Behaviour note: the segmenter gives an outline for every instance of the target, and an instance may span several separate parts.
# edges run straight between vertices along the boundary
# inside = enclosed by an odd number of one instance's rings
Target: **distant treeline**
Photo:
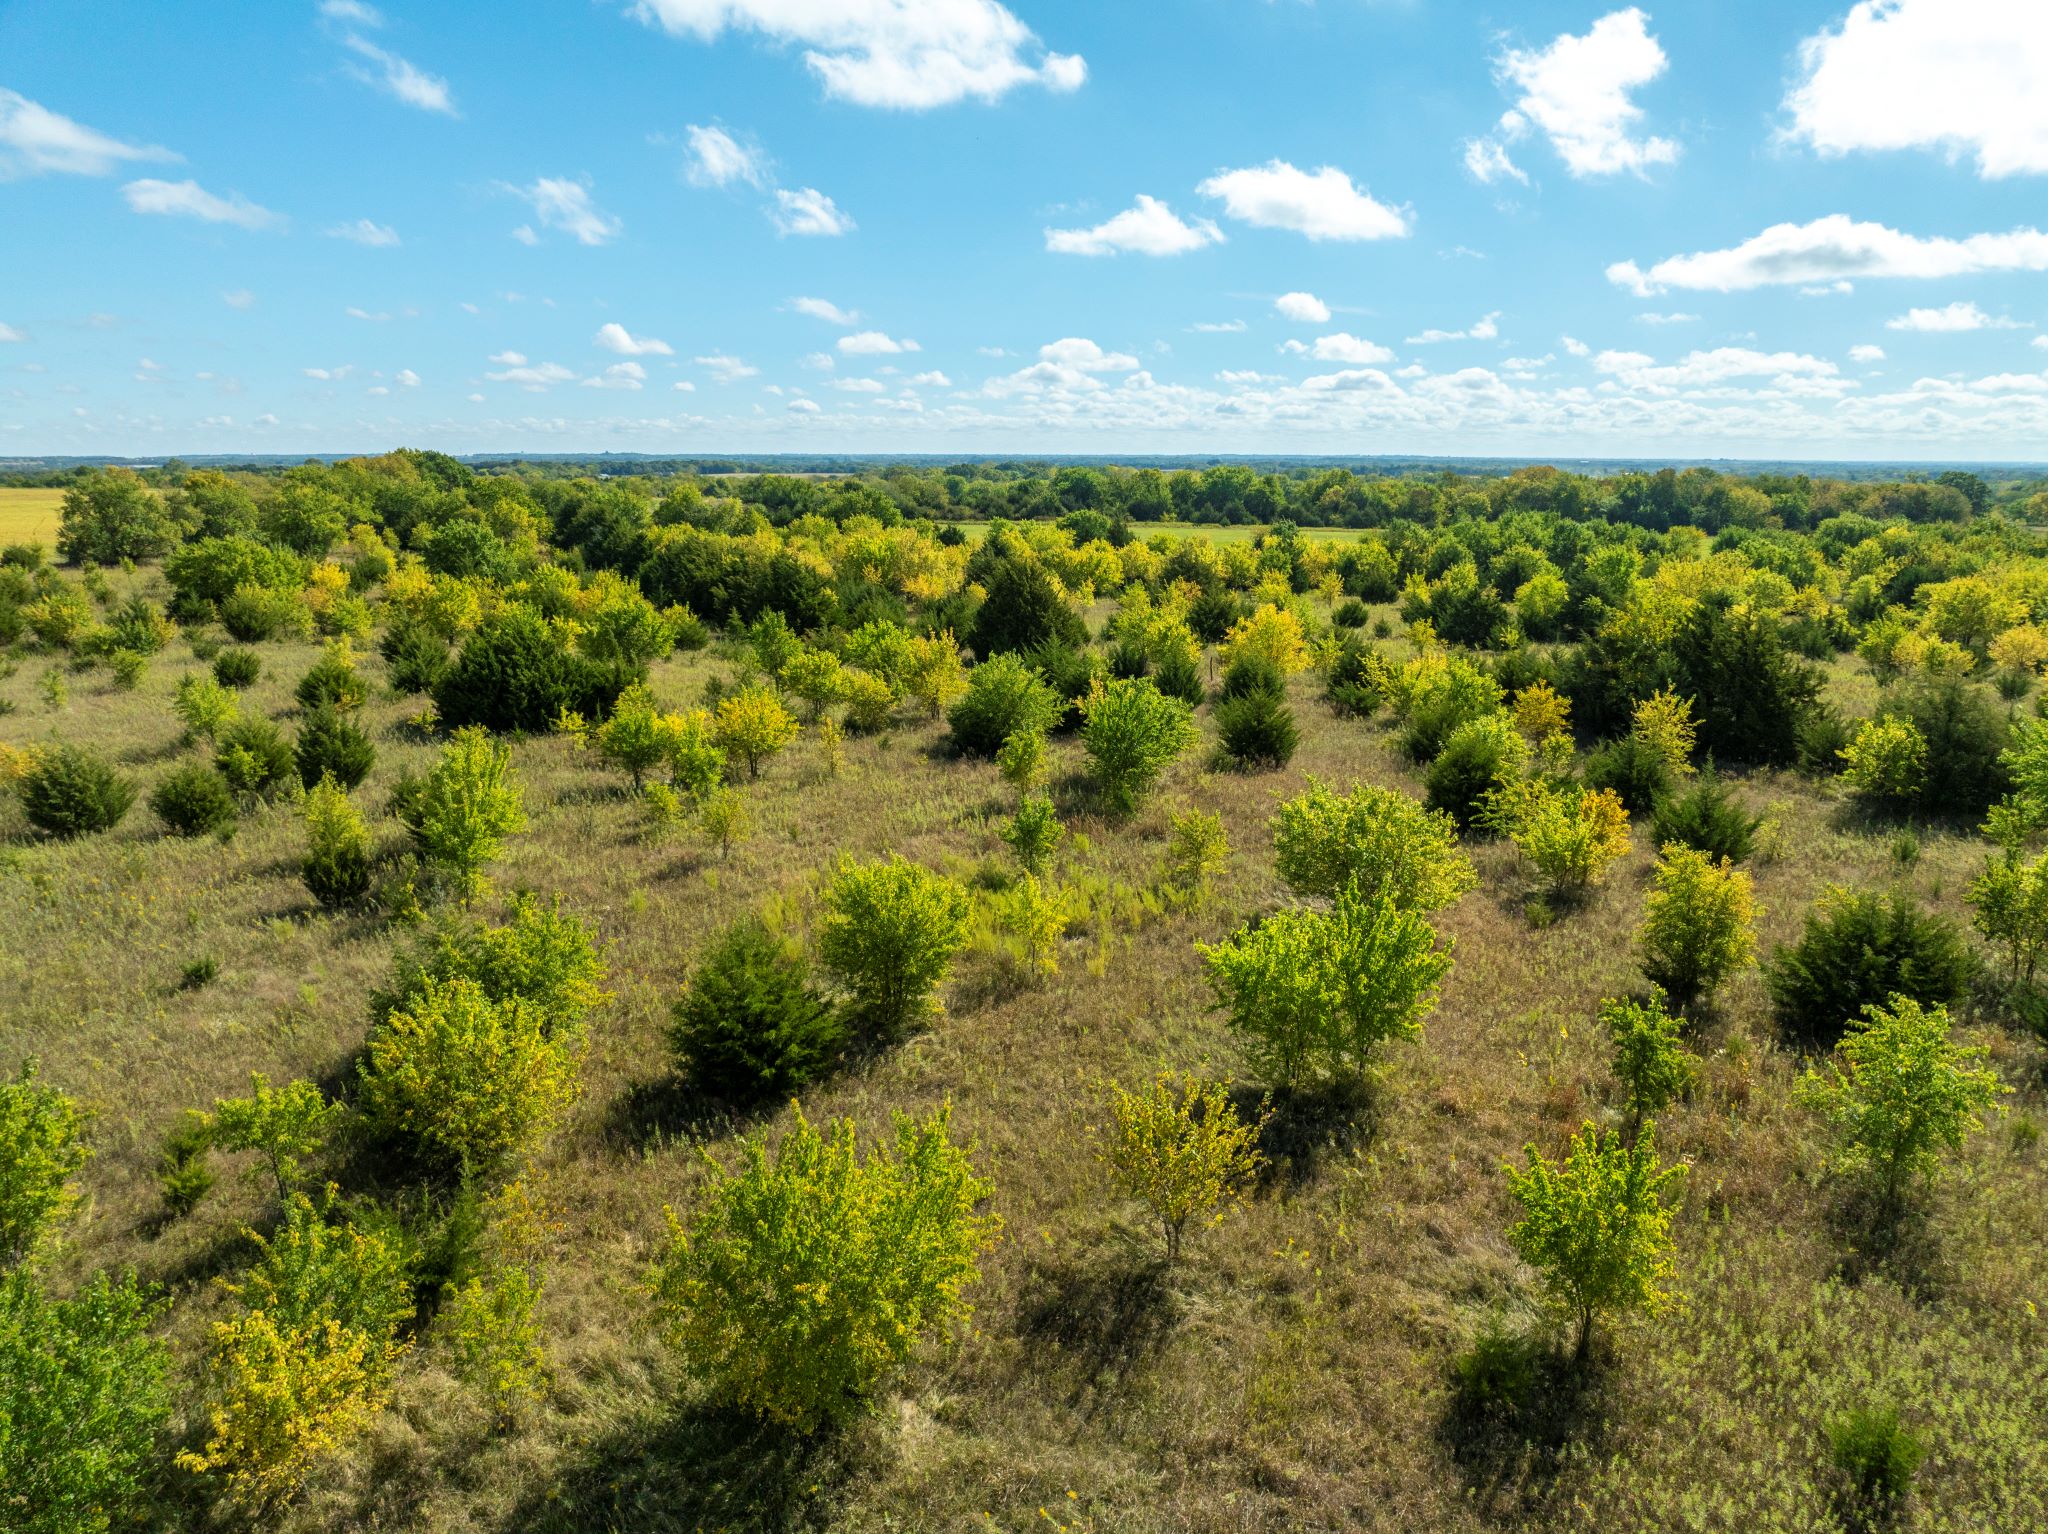
[[[1164,522],[1366,528],[1542,512],[1573,520],[1603,520],[1658,530],[1675,526],[1806,529],[1844,514],[1952,523],[1993,510],[2048,521],[2048,475],[1950,469],[1931,475],[1896,469],[1890,477],[1786,471],[1730,472],[1706,466],[1583,472],[1536,464],[1490,471],[1291,466],[1263,469],[1245,461],[1188,467],[1005,460],[951,464],[907,462],[794,472],[749,472],[719,467],[725,460],[460,460],[438,452],[406,451],[351,463],[404,462],[446,487],[491,479],[518,482],[552,511],[608,490],[653,503],[677,495],[754,509],[777,527],[807,516],[954,521],[1085,519],[1091,535],[1120,540],[1131,525]],[[347,471],[345,465],[310,460],[209,468],[256,491]],[[98,466],[82,463],[0,477],[0,484],[66,487],[89,480]],[[196,466],[177,459],[135,471],[154,489],[176,491]]]

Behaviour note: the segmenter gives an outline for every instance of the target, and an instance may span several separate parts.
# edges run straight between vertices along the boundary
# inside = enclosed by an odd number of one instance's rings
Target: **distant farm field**
[[[0,488],[0,544],[30,541],[53,542],[58,529],[63,491],[56,489],[34,488]]]

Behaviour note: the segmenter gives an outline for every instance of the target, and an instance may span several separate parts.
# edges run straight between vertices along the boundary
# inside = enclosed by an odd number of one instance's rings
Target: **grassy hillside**
[[[554,1379],[545,1401],[500,1432],[428,1353],[362,1445],[326,1469],[282,1526],[296,1529],[1006,1528],[1167,1529],[1830,1527],[1815,1484],[1829,1414],[1870,1398],[1900,1402],[1938,1436],[1919,1496],[1927,1528],[2023,1527],[2041,1514],[2048,1460],[2038,1426],[2048,1393],[2037,1297],[2048,1277],[2038,1049],[1978,1029],[2021,1094],[1899,1250],[1859,1254],[1840,1227],[1753,971],[1697,1039],[1703,1079],[1661,1128],[1664,1152],[1692,1166],[1678,1223],[1680,1309],[1610,1336],[1586,1389],[1526,1432],[1458,1405],[1452,1363],[1487,1325],[1534,1326],[1530,1287],[1501,1234],[1513,1215],[1500,1169],[1528,1140],[1553,1151],[1583,1118],[1617,1118],[1595,1007],[1636,982],[1629,944],[1651,855],[1644,841],[1583,909],[1532,925],[1527,875],[1499,843],[1476,848],[1483,884],[1446,916],[1457,965],[1420,1046],[1397,1049],[1361,1112],[1280,1119],[1272,1171],[1242,1216],[1194,1239],[1192,1261],[1171,1276],[1089,1152],[1106,1078],[1136,1079],[1163,1062],[1239,1072],[1192,946],[1277,903],[1266,819],[1310,777],[1415,786],[1380,728],[1339,720],[1297,679],[1304,748],[1285,772],[1239,776],[1184,764],[1156,804],[1120,825],[1088,809],[1071,743],[1056,753],[1074,847],[1064,866],[1094,906],[1046,983],[1021,985],[993,950],[969,956],[932,1031],[804,1099],[812,1120],[849,1113],[865,1126],[950,1097],[1006,1225],[976,1290],[973,1334],[908,1377],[876,1418],[812,1445],[698,1409],[653,1330],[642,1280],[663,1236],[663,1206],[689,1209],[705,1150],[728,1159],[739,1124],[691,1123],[667,1110],[666,1013],[711,933],[763,905],[796,928],[836,858],[896,852],[974,880],[1004,861],[995,831],[1010,796],[992,768],[948,759],[934,725],[855,742],[832,780],[807,741],[773,764],[754,796],[760,830],[725,863],[695,845],[651,842],[618,778],[551,738],[515,746],[533,824],[494,872],[498,890],[556,890],[604,936],[616,998],[598,1017],[574,1121],[541,1158],[558,1223],[543,1313]],[[298,881],[296,812],[262,809],[229,845],[165,839],[139,811],[115,834],[68,846],[13,839],[0,900],[0,1033],[10,1057],[32,1052],[94,1115],[87,1207],[61,1271],[130,1264],[178,1294],[170,1331],[182,1365],[195,1367],[264,1192],[231,1179],[190,1219],[165,1221],[156,1189],[157,1148],[184,1109],[245,1089],[249,1071],[345,1084],[365,1036],[367,994],[389,974],[394,938],[378,922],[320,914]],[[1765,944],[1787,939],[1825,884],[1898,881],[1952,914],[1980,856],[1968,833],[1927,829],[1912,860],[1804,781],[1763,773],[1738,780],[1743,801],[1773,816],[1782,852],[1756,872]],[[178,646],[129,694],[83,677],[53,710],[26,667],[0,686],[13,743],[61,734],[103,748],[145,783],[186,758],[168,701],[195,662]],[[1169,803],[1221,812],[1235,851],[1213,909],[1182,917],[1149,904]],[[434,753],[402,728],[414,706],[380,695],[367,708],[381,759],[360,799],[372,805]],[[272,644],[251,704],[281,715],[315,648]],[[690,698],[718,665],[698,656],[657,666],[657,694]],[[210,985],[181,986],[187,963],[218,963]],[[1847,701],[1866,688],[1841,666],[1829,684]]]

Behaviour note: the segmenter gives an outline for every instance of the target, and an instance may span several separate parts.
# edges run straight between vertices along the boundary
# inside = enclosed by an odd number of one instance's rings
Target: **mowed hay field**
[[[57,489],[0,487],[0,544],[39,542],[53,548],[59,526],[63,492]]]
[[[836,860],[896,852],[978,883],[1008,857],[996,831],[1015,800],[992,766],[951,758],[937,722],[848,742],[836,777],[807,733],[747,789],[758,829],[723,862],[695,839],[653,840],[621,777],[552,736],[513,746],[532,825],[509,841],[481,914],[500,918],[513,891],[554,893],[602,934],[615,998],[593,1018],[579,1106],[539,1161],[556,1224],[542,1314],[553,1379],[545,1400],[501,1428],[426,1348],[403,1364],[393,1405],[270,1526],[294,1531],[1079,1530],[1840,1530],[1825,1484],[1826,1420],[1851,1405],[1897,1403],[1931,1445],[1902,1527],[2015,1532],[2048,1524],[2048,1176],[2040,1048],[2011,1031],[1966,1026],[2016,1092],[1894,1250],[1860,1251],[1845,1229],[1754,969],[1695,1038],[1700,1082],[1658,1125],[1661,1152],[1690,1165],[1676,1226],[1680,1303],[1664,1317],[1605,1331],[1587,1384],[1541,1422],[1513,1424],[1459,1410],[1452,1364],[1488,1326],[1535,1327],[1534,1286],[1502,1236],[1515,1214],[1500,1167],[1531,1140],[1553,1155],[1583,1119],[1619,1122],[1597,1003],[1640,984],[1630,944],[1653,855],[1645,837],[1584,906],[1535,921],[1530,876],[1504,844],[1475,845],[1481,885],[1441,917],[1456,963],[1421,1043],[1393,1048],[1369,1101],[1340,1116],[1284,1112],[1267,1135],[1274,1165],[1242,1212],[1190,1239],[1190,1261],[1163,1274],[1154,1231],[1111,1192],[1093,1153],[1105,1080],[1137,1081],[1162,1064],[1244,1075],[1194,948],[1281,904],[1267,821],[1310,778],[1420,788],[1384,726],[1334,717],[1307,675],[1291,683],[1303,748],[1282,772],[1227,774],[1192,753],[1136,816],[1111,822],[1091,810],[1073,741],[1056,744],[1055,793],[1071,831],[1058,870],[1090,899],[1052,980],[1027,984],[989,943],[962,958],[931,1030],[803,1096],[811,1121],[851,1114],[868,1132],[946,1099],[994,1190],[1004,1235],[984,1261],[971,1332],[897,1381],[874,1417],[808,1442],[704,1409],[657,1334],[644,1278],[665,1237],[664,1205],[688,1213],[709,1153],[730,1163],[735,1132],[786,1125],[787,1108],[755,1125],[691,1122],[675,1113],[664,1034],[670,1006],[711,935],[752,910],[800,932]],[[192,1216],[166,1220],[157,1189],[159,1147],[183,1111],[247,1089],[250,1071],[347,1087],[403,928],[318,911],[297,876],[304,832],[288,803],[255,812],[228,845],[163,837],[141,803],[114,833],[62,846],[31,839],[10,800],[0,858],[0,1056],[32,1055],[93,1113],[83,1201],[52,1281],[123,1264],[170,1288],[181,1401],[249,1249],[243,1228],[274,1207],[254,1181],[228,1175]],[[1899,884],[1957,918],[1984,844],[1965,829],[1864,830],[1828,787],[1767,773],[1734,779],[1745,802],[1775,819],[1778,856],[1755,867],[1763,947],[1787,940],[1828,883]],[[181,639],[130,693],[76,673],[53,705],[32,658],[0,682],[0,741],[24,747],[56,735],[105,750],[144,787],[192,758],[170,706],[178,678],[201,668]],[[1171,807],[1220,813],[1234,851],[1209,908],[1172,914],[1153,897]],[[433,759],[366,648],[377,765],[356,801],[381,808],[400,773]],[[292,688],[319,648],[270,643],[243,707],[290,721]],[[654,693],[679,707],[728,666],[708,651],[657,664]],[[208,1525],[189,1478],[173,1477],[158,1527]],[[1830,673],[1839,702],[1868,710],[1870,684],[1845,662]],[[180,975],[205,958],[218,977],[188,989]]]

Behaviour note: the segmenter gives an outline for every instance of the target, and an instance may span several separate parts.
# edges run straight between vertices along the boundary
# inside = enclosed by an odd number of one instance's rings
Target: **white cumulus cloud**
[[[919,351],[921,346],[914,340],[893,338],[881,331],[865,331],[841,337],[837,343],[840,351],[849,355],[880,355]]]
[[[779,232],[785,235],[814,236],[840,236],[856,228],[854,220],[837,207],[832,198],[814,188],[791,189],[778,187],[775,192],[775,207],[769,212]]]
[[[1834,213],[1803,224],[1780,223],[1731,248],[1668,257],[1644,271],[1632,260],[1616,262],[1605,270],[1609,281],[1643,297],[1672,288],[1732,292],[1772,285],[1795,285],[1874,277],[1943,279],[1983,273],[2048,270],[2048,233],[2026,226],[2004,233],[1980,233],[1961,238],[1915,236],[1881,224]]]
[[[1020,86],[1036,83],[1061,93],[1078,89],[1087,75],[1083,59],[1046,50],[1028,26],[995,0],[723,0],[633,0],[632,14],[673,34],[711,42],[727,31],[753,32],[781,45],[797,47],[829,96],[872,107],[921,111],[971,98],[992,101]]]
[[[798,313],[844,328],[850,328],[859,322],[861,316],[857,310],[847,310],[826,299],[814,297],[794,297],[789,302],[789,307]]]
[[[1519,94],[1488,137],[1467,142],[1466,168],[1484,183],[1508,177],[1526,182],[1527,177],[1508,156],[1505,146],[1525,138],[1532,130],[1542,132],[1575,179],[1629,172],[1642,174],[1651,166],[1675,162],[1680,147],[1669,138],[1636,135],[1643,113],[1630,94],[1664,74],[1669,59],[1648,29],[1648,16],[1632,6],[1600,17],[1584,35],[1562,34],[1542,49],[1507,49],[1495,59],[1495,73],[1502,86]]]
[[[1203,181],[1197,189],[1202,195],[1221,200],[1229,217],[1255,226],[1293,230],[1313,240],[1361,241],[1406,236],[1412,223],[1406,210],[1385,205],[1354,184],[1349,175],[1332,165],[1308,173],[1278,158],[1264,165],[1220,172]]]
[[[600,328],[593,338],[594,345],[621,355],[631,357],[654,355],[661,356],[673,356],[673,348],[664,341],[649,337],[636,337],[618,322],[608,322]]]
[[[324,231],[327,237],[347,240],[366,247],[383,248],[398,246],[401,242],[398,234],[391,226],[380,225],[367,218],[358,219],[331,226]]]
[[[104,176],[129,163],[177,161],[182,157],[160,146],[132,144],[86,127],[11,90],[0,88],[0,182],[45,174]]]
[[[1851,346],[1848,353],[1852,361],[1862,364],[1869,364],[1885,360],[1886,354],[1881,346],[1866,343]],[[2041,341],[2048,341],[2048,337],[2037,338],[2037,344]]]
[[[1311,293],[1302,291],[1284,293],[1274,303],[1274,310],[1284,318],[1298,323],[1311,324],[1327,323],[1332,315],[1328,305]]]
[[[2034,0],[1859,0],[1838,23],[1805,40],[1800,49],[1800,77],[1785,97],[1789,136],[1830,157],[1860,151],[1937,150],[1953,160],[1969,155],[1983,179],[2048,172],[2048,36],[2048,8]]]
[[[1435,328],[1426,329],[1418,334],[1406,338],[1406,344],[1415,345],[1464,340],[1489,340],[1497,338],[1499,311],[1492,311],[1465,329],[1453,331]]]
[[[586,246],[601,245],[618,236],[623,230],[622,222],[594,205],[589,185],[581,180],[541,177],[525,187],[512,186],[505,188],[529,203],[540,225],[565,233]],[[538,237],[528,228],[523,243],[535,243]]]
[[[1138,194],[1134,206],[1091,228],[1045,229],[1045,242],[1048,252],[1100,257],[1127,251],[1156,257],[1183,254],[1223,240],[1222,233],[1211,220],[1184,221],[1165,203],[1149,195]]]
[[[757,187],[765,186],[768,175],[766,157],[757,146],[741,140],[722,126],[693,124],[685,127],[686,144],[685,176],[693,184],[701,186],[723,186],[738,182]]]
[[[1311,356],[1315,359],[1361,365],[1377,364],[1392,360],[1394,353],[1386,347],[1346,332],[1339,332],[1317,338],[1311,345],[1297,340],[1288,340],[1280,348],[1286,354]]]
[[[719,383],[727,383],[759,375],[759,369],[734,356],[722,352],[694,357],[695,363],[711,372]]]
[[[1941,307],[1916,307],[1887,321],[1886,329],[1930,333],[1951,333],[1998,329],[2027,328],[2008,317],[1990,315],[1972,301],[1957,301]]]
[[[251,230],[281,227],[286,221],[280,216],[233,192],[225,198],[207,191],[195,181],[170,182],[154,179],[142,179],[125,184],[121,190],[131,210],[142,214],[193,217],[207,222],[224,223]]]

